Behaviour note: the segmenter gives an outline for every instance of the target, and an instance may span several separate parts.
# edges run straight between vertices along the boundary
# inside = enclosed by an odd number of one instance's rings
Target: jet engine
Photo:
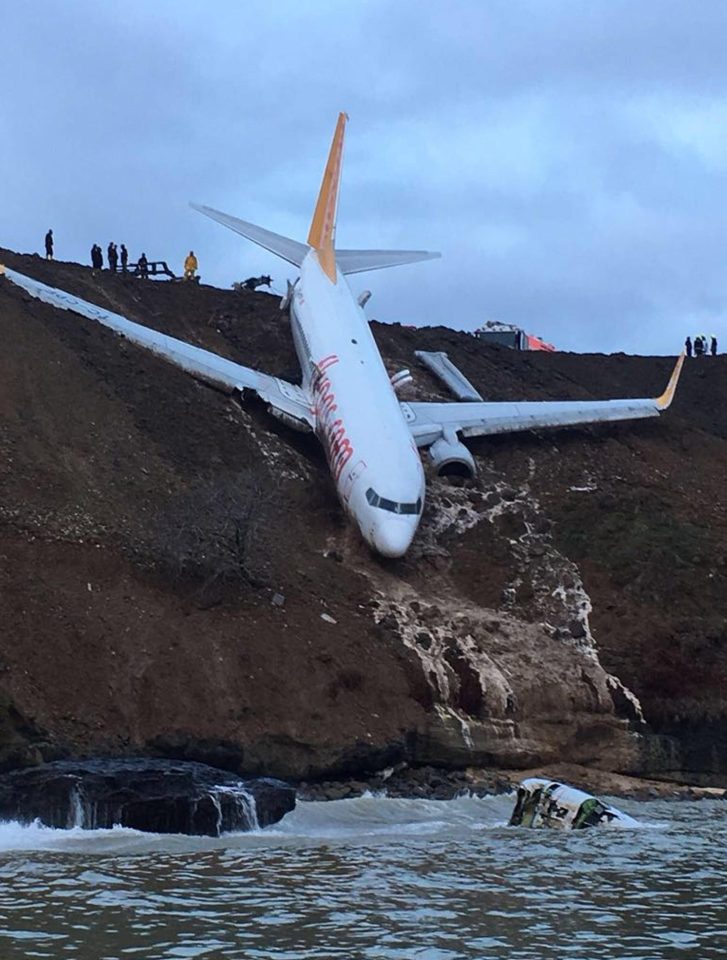
[[[455,437],[451,439],[442,437],[429,446],[429,456],[438,476],[457,476],[469,478],[474,478],[477,472],[476,465],[472,454],[466,446]]]

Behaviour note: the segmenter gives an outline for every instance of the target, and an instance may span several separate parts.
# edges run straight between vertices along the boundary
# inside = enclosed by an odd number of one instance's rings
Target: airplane
[[[334,244],[347,114],[340,113],[338,119],[306,244],[205,206],[190,205],[300,269],[280,307],[289,310],[291,330],[302,373],[300,386],[242,365],[149,328],[7,269],[5,275],[39,298],[91,318],[206,381],[241,394],[250,389],[266,402],[271,413],[292,427],[314,432],[323,446],[339,498],[371,548],[383,557],[398,558],[408,551],[421,520],[425,496],[425,476],[419,449],[426,449],[437,474],[456,472],[475,476],[475,460],[461,438],[534,429],[657,416],[670,406],[685,356],[679,356],[665,392],[658,398],[573,401],[486,402],[444,354],[419,352],[420,359],[460,398],[459,402],[400,402],[396,389],[409,378],[406,370],[389,377],[363,309],[367,296],[355,297],[345,278],[351,274],[432,259],[440,255],[424,251],[360,250],[338,249]]]

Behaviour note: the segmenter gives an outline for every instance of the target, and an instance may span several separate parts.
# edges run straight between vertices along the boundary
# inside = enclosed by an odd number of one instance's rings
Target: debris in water
[[[576,829],[613,824],[624,826],[637,826],[637,821],[617,809],[578,789],[558,782],[535,778],[530,778],[522,781],[518,789],[516,803],[508,825],[565,829]]]

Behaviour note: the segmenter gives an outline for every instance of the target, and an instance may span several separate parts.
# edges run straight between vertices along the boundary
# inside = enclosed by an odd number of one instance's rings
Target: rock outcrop
[[[452,487],[432,477],[421,531],[409,556],[393,564],[373,558],[344,519],[316,441],[278,425],[256,402],[220,394],[91,322],[38,303],[0,278],[0,589],[4,605],[0,641],[0,765],[9,768],[67,756],[150,754],[212,763],[241,775],[311,780],[366,776],[403,764],[458,769],[476,765],[518,769],[567,762],[635,775],[720,783],[727,771],[727,492],[727,363],[722,356],[688,364],[673,408],[659,420],[473,441],[479,479]],[[0,252],[8,265],[159,329],[280,376],[295,377],[298,363],[277,297],[187,284],[156,283]],[[372,324],[390,369],[411,366],[414,349],[444,349],[491,400],[658,395],[674,362],[669,358],[517,354],[445,328],[420,330]],[[424,368],[416,371],[412,398],[442,398],[442,391]]]
[[[98,829],[119,825],[149,832],[215,836],[232,831],[247,831],[275,823],[295,807],[295,790],[285,783],[269,779],[243,781],[228,772],[202,764],[145,759],[60,761],[0,775],[0,819],[29,823],[37,820],[48,827]]]

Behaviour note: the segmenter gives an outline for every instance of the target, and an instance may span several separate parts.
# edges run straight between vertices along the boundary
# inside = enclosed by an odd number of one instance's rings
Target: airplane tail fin
[[[316,250],[321,267],[332,282],[336,283],[335,233],[337,209],[340,186],[343,146],[346,122],[348,118],[345,113],[340,113],[338,119],[308,237],[308,244]]]
[[[251,223],[206,206],[190,203],[191,207],[293,264],[299,266],[311,247],[315,250],[321,267],[332,282],[337,282],[337,260],[342,274],[351,274],[437,258],[441,254],[418,250],[403,251],[391,250],[335,250],[335,230],[341,175],[343,147],[347,114],[340,112],[333,138],[306,244],[288,238]]]

